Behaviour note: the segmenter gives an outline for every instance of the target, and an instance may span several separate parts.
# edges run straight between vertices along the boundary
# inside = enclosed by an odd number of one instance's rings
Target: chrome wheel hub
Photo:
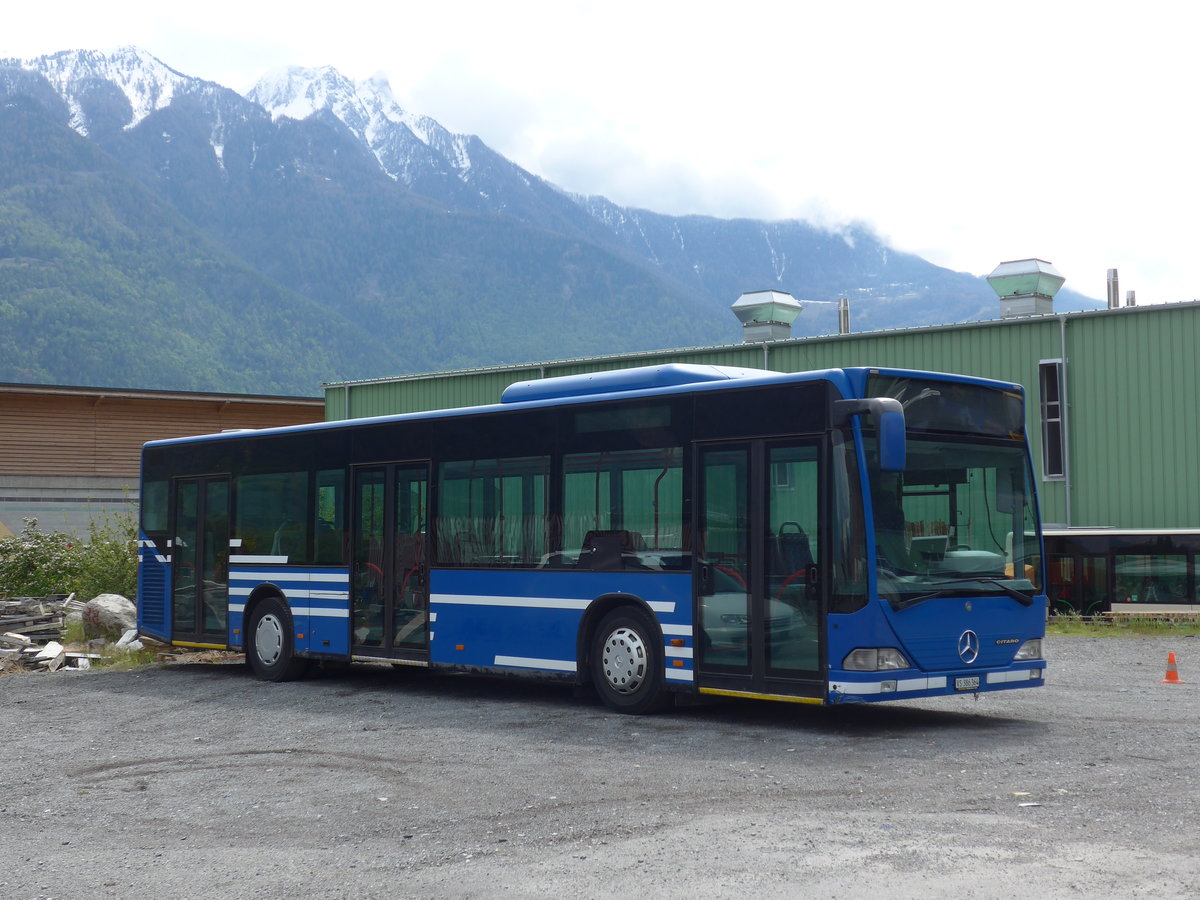
[[[267,666],[274,665],[280,657],[284,644],[284,638],[282,622],[273,614],[269,613],[260,618],[256,626],[254,635],[255,647],[255,653],[260,661]]]
[[[648,676],[647,667],[649,654],[645,643],[637,632],[627,627],[622,627],[613,631],[604,642],[601,654],[602,667],[605,679],[611,689],[620,694],[633,694],[644,684]]]

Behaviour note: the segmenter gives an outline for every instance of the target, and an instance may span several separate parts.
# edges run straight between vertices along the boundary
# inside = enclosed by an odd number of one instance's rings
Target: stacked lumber
[[[33,639],[45,642],[62,636],[65,611],[65,601],[51,598],[17,598],[6,600],[0,600],[0,632],[16,631]],[[75,603],[73,596],[68,599]]]
[[[56,671],[62,667],[87,668],[93,654],[68,652],[61,642],[65,617],[70,612],[82,609],[84,605],[71,595],[65,598],[20,598],[0,600],[0,673],[25,670],[37,670]]]

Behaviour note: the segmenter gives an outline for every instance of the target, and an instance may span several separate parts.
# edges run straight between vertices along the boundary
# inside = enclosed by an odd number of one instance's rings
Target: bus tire
[[[657,630],[646,614],[636,608],[625,606],[611,611],[602,619],[593,636],[591,660],[593,686],[607,706],[619,712],[636,715],[662,710],[670,704],[671,697],[664,689],[662,645]]]
[[[254,674],[264,680],[278,682],[299,679],[306,673],[309,661],[295,656],[292,618],[285,602],[280,597],[268,597],[256,605],[246,628],[247,645],[246,658]]]

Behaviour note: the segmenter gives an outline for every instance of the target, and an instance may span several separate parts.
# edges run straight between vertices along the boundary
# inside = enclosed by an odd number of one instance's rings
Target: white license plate
[[[979,689],[980,681],[979,676],[971,676],[969,677],[959,677],[955,679],[955,690],[960,691],[973,691]]]

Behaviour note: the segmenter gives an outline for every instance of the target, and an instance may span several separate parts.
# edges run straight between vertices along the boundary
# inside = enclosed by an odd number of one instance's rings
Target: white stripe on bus
[[[446,594],[432,594],[431,603],[503,607],[541,608],[546,609],[581,610],[585,609],[593,602],[587,599],[565,598],[546,598],[503,596]],[[673,601],[652,601],[647,604],[655,613],[673,613],[676,605]]]
[[[349,602],[349,595],[348,591],[334,591],[312,590],[300,588],[286,589],[283,591],[289,599],[306,599],[327,600],[337,602]],[[230,585],[229,592],[230,597],[249,597],[258,587],[252,587],[234,586]]]
[[[574,661],[505,656],[498,655],[494,659],[495,666],[542,669],[547,669],[556,671],[577,672],[577,665]]]
[[[264,581],[285,581],[311,583],[349,584],[349,577],[346,573],[332,572],[311,572],[281,569],[264,572],[237,570],[230,570],[230,580],[263,582]]]
[[[923,690],[945,690],[948,680],[944,677],[930,677],[913,679],[891,680],[896,686],[894,692],[899,692]],[[883,693],[883,681],[877,682],[831,682],[829,688],[831,692],[862,695]]]
[[[988,684],[1022,681],[1041,677],[1040,670],[1029,669],[1004,672],[995,672],[987,674],[987,680]]]
[[[291,606],[292,615],[302,615],[320,617],[349,618],[349,610],[326,607],[311,607]],[[227,612],[245,614],[245,603],[230,603]]]

